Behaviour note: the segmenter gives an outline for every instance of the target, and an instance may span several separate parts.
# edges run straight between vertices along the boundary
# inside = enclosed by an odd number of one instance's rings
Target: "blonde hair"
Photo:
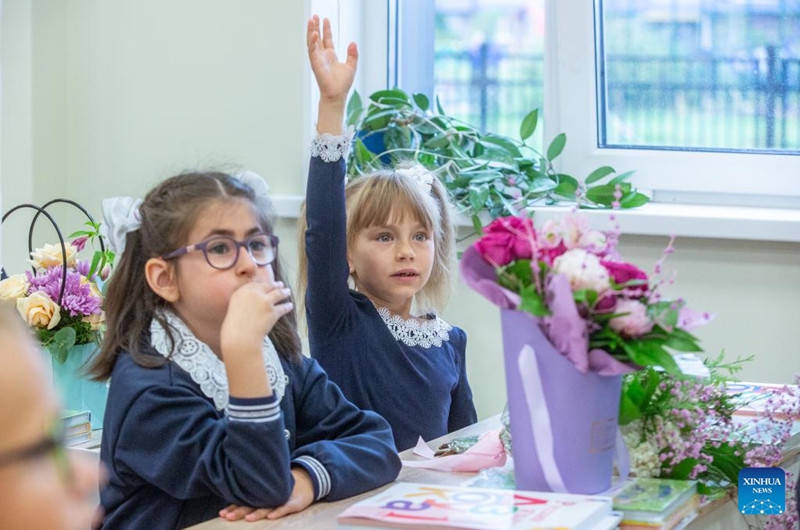
[[[381,170],[349,180],[345,188],[345,197],[347,224],[346,237],[348,252],[352,249],[360,232],[374,226],[386,225],[393,219],[404,220],[406,215],[410,215],[433,233],[435,251],[431,275],[427,283],[415,296],[413,303],[417,314],[438,313],[444,310],[452,292],[457,263],[455,248],[454,216],[447,191],[439,179],[432,175],[429,193],[426,185],[405,172],[392,170]],[[301,215],[299,244],[298,297],[303,304],[307,281],[307,257],[305,251],[306,211],[303,203]]]

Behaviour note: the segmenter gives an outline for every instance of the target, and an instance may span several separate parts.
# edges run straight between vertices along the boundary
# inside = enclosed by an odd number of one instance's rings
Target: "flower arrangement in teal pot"
[[[14,303],[21,316],[36,333],[42,346],[50,351],[56,361],[63,364],[73,346],[97,342],[104,323],[102,283],[108,277],[113,256],[112,251],[96,250],[90,260],[79,259],[79,254],[88,242],[98,239],[98,225],[90,221],[87,229],[70,235],[71,241],[62,244],[47,244],[32,251],[28,262],[34,270],[10,276],[0,282],[0,299]]]

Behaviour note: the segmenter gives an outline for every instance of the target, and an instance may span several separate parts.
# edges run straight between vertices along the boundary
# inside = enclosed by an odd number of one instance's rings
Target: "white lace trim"
[[[449,331],[453,328],[447,323],[439,317],[420,323],[417,319],[404,320],[401,316],[392,314],[387,308],[376,306],[377,311],[385,323],[395,339],[409,346],[420,346],[427,349],[433,346],[440,347],[444,341],[449,341]]]
[[[344,129],[343,134],[337,136],[327,133],[321,133],[317,132],[312,140],[310,150],[312,156],[317,156],[326,162],[333,162],[337,161],[341,158],[346,158],[349,154],[355,133],[355,129],[352,124]]]
[[[183,321],[170,311],[164,311],[162,315],[173,330],[173,336],[175,340],[174,353],[170,348],[170,344],[166,331],[156,319],[152,320],[150,327],[152,345],[156,351],[174,362],[191,376],[192,380],[198,384],[205,395],[213,400],[216,408],[221,411],[227,408],[229,401],[229,391],[225,365],[213,352],[208,345],[197,339]],[[287,380],[276,350],[269,337],[265,337],[262,348],[265,365],[271,386],[279,403],[284,395]]]

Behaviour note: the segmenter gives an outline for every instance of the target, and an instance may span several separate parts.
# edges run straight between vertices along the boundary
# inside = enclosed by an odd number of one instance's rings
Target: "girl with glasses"
[[[0,302],[0,387],[4,391],[0,404],[0,441],[0,528],[7,529],[68,530],[86,530],[91,526],[97,507],[97,494],[99,470],[96,461],[74,450],[65,450],[60,423],[61,410],[40,353],[16,311],[4,302]]]
[[[107,329],[100,354],[91,368],[96,380],[110,380],[100,459],[109,467],[109,483],[100,493],[105,513],[102,528],[151,530],[183,528],[221,515],[229,519],[277,518],[304,509],[316,500],[335,500],[369,490],[396,478],[400,464],[387,422],[372,412],[363,412],[347,401],[314,360],[302,356],[290,291],[285,284],[271,217],[271,205],[264,180],[251,172],[237,177],[222,172],[180,174],[159,184],[142,201],[125,198],[108,199],[102,204],[107,235],[120,257],[115,274],[109,279],[106,298]]]
[[[313,141],[307,189],[305,247],[301,255],[301,281],[307,271],[306,305],[311,353],[350,400],[362,408],[376,411],[389,421],[399,450],[414,446],[421,435],[426,441],[474,423],[477,419],[466,371],[466,335],[462,329],[452,326],[437,316],[447,302],[456,265],[454,225],[446,191],[441,182],[425,168],[389,169],[356,178],[345,185],[345,163],[353,133],[342,128],[346,98],[355,75],[358,58],[356,45],[351,42],[345,62],[337,60],[329,20],[321,27],[317,16],[308,22],[307,35],[309,59],[320,93],[317,135]]]

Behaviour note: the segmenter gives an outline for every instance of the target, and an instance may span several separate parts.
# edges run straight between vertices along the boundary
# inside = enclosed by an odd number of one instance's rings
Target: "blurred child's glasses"
[[[63,425],[59,417],[51,426],[45,436],[39,440],[26,446],[19,448],[10,450],[0,453],[0,467],[23,461],[34,460],[49,455],[53,457],[59,472],[66,481],[71,480],[72,470],[66,451],[64,443],[64,432]]]
[[[237,263],[240,248],[245,248],[252,259],[259,266],[264,266],[273,262],[276,258],[279,239],[276,235],[257,233],[242,241],[238,241],[226,236],[216,236],[203,242],[178,249],[162,256],[162,259],[167,260],[173,259],[193,251],[202,251],[208,264],[215,269],[224,270],[231,268]]]

